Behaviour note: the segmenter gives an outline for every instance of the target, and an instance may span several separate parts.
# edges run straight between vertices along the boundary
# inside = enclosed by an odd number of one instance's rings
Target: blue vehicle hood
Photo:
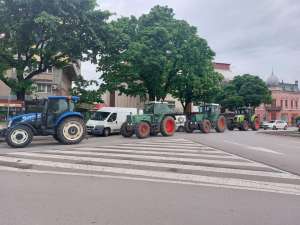
[[[10,118],[9,122],[10,126],[16,123],[25,122],[32,122],[38,120],[36,119],[41,119],[41,113],[27,113],[29,114],[24,114],[12,117],[13,118]]]

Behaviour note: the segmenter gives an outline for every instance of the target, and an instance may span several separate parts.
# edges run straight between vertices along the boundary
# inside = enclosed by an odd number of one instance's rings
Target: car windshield
[[[104,121],[110,114],[110,112],[97,112],[95,113],[91,116],[92,121],[93,120]]]

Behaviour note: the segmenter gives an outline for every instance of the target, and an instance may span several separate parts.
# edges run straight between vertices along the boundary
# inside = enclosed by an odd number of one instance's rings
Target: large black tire
[[[128,126],[128,123],[126,122],[122,124],[121,129],[121,135],[126,138],[132,137],[134,133],[134,129],[133,131],[132,127]]]
[[[248,131],[249,127],[249,125],[247,121],[245,119],[241,125],[241,130],[244,131]]]
[[[23,148],[30,144],[32,142],[33,138],[33,132],[31,128],[27,126],[23,125],[17,125],[13,127],[9,128],[6,134],[6,143],[10,146],[14,148]]]
[[[205,119],[205,120],[202,121],[200,128],[202,132],[206,134],[210,132],[211,128],[211,125],[210,121]]]
[[[139,139],[143,139],[149,137],[150,135],[150,129],[151,131],[150,125],[146,122],[140,122],[136,127],[136,132],[135,130],[136,135]]]
[[[86,134],[86,127],[83,119],[82,119],[78,117],[71,117],[64,119],[59,125],[56,132],[57,137],[60,143],[63,144],[67,145],[76,144],[80,143],[82,141]]]
[[[53,137],[56,141],[60,142],[60,141],[57,136],[58,135],[54,134]]]
[[[225,131],[226,127],[226,120],[224,116],[219,116],[218,120],[216,122],[216,126],[215,128],[217,132],[222,133]]]
[[[161,122],[160,126],[161,134],[164,136],[170,136],[174,135],[174,134],[176,131],[176,123],[173,117],[169,116],[166,116]]]
[[[185,126],[185,131],[188,133],[193,133],[194,130],[191,126],[190,121],[186,121]]]
[[[227,126],[228,130],[233,131],[234,130],[234,126],[232,121],[230,120],[228,121],[227,122]]]
[[[259,130],[260,126],[260,121],[258,117],[256,117],[252,123],[251,126],[252,130],[256,131]]]

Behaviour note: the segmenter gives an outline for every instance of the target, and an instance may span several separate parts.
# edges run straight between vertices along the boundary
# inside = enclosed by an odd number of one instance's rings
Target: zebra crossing
[[[50,149],[31,152],[15,152],[0,155],[0,170],[21,172],[84,176],[89,176],[103,178],[112,178],[152,182],[173,183],[187,185],[203,186],[244,190],[269,192],[276,193],[296,195],[300,195],[300,177],[278,169],[256,162],[216,149],[186,139],[158,138],[153,138],[145,140],[135,140],[134,142],[109,145],[96,146],[89,144],[84,144],[76,146],[68,146],[62,150],[54,148]]]

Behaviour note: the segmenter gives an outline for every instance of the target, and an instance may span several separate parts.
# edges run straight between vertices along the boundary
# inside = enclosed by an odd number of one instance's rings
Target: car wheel
[[[103,131],[103,136],[106,137],[110,136],[111,133],[110,128],[105,128]]]

